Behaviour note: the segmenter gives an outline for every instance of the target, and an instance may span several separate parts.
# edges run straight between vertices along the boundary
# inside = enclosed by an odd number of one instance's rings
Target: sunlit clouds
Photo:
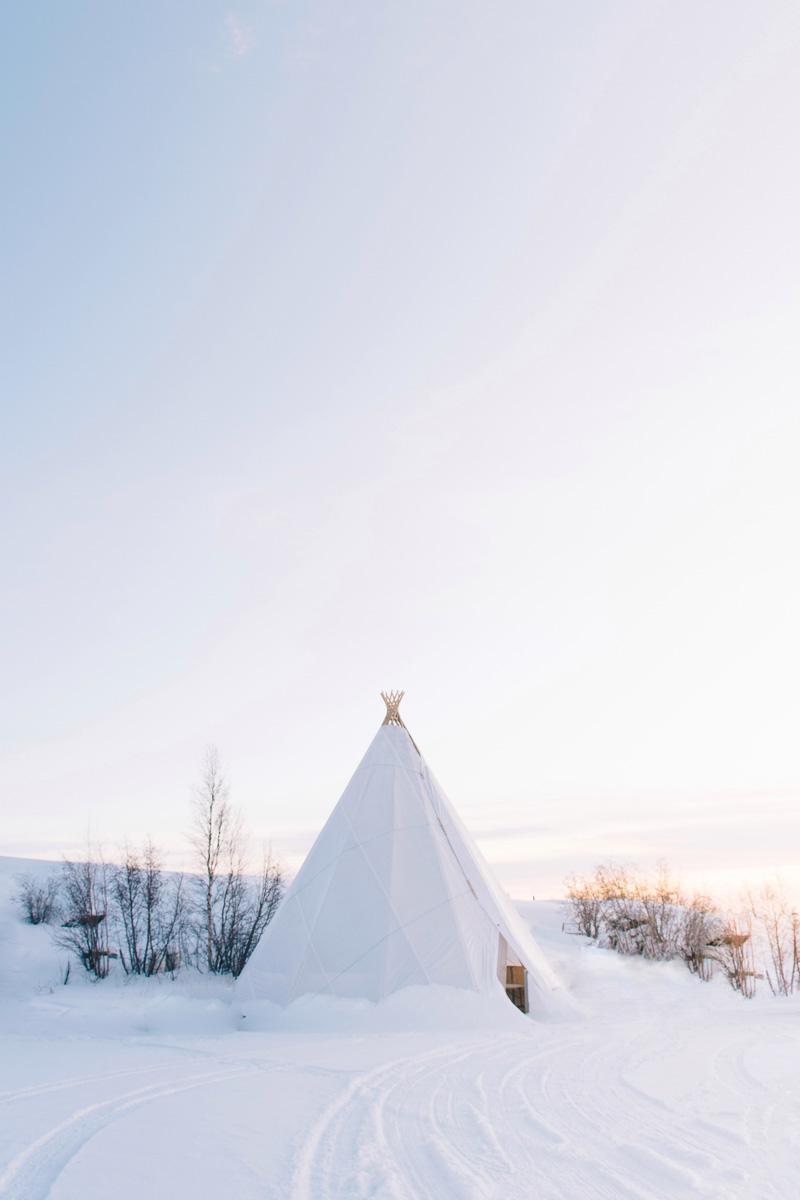
[[[165,6],[158,23],[109,7],[102,29],[85,16],[13,10],[30,54],[9,53],[5,189],[6,419],[0,452],[3,783],[9,800],[0,852],[58,856],[91,835],[108,849],[151,833],[178,865],[186,860],[187,805],[206,743],[216,742],[250,829],[296,866],[335,803],[382,718],[381,688],[405,688],[404,719],[449,796],[513,892],[553,894],[564,874],[615,857],[646,868],[665,857],[678,875],[722,887],[774,867],[799,871],[800,559],[795,551],[800,500],[800,307],[798,10],[777,1],[713,0],[701,6],[586,5],[450,3],[312,3],[197,5],[188,31],[184,11]]]

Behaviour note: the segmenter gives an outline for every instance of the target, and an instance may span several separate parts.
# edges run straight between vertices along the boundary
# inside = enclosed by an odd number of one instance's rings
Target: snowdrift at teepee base
[[[428,989],[433,1009],[439,1006],[443,989],[453,989],[509,1004],[535,1016],[554,1016],[571,1007],[559,982],[527,927],[504,893],[416,747],[397,710],[402,693],[385,696],[387,715],[236,984],[236,1001],[246,1016],[259,1001],[280,1007],[319,997],[381,1002],[406,989]]]

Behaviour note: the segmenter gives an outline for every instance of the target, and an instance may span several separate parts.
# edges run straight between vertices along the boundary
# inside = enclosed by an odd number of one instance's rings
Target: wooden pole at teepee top
[[[420,753],[416,743],[407,728],[402,718],[399,713],[399,706],[404,696],[404,691],[390,691],[386,692],[382,691],[381,696],[386,706],[386,713],[382,725],[396,725],[406,730],[407,734],[418,754]]]
[[[381,696],[386,706],[386,714],[383,723],[384,725],[395,724],[402,726],[404,725],[403,721],[399,714],[399,706],[404,696],[404,691],[393,691],[385,692],[381,691]]]

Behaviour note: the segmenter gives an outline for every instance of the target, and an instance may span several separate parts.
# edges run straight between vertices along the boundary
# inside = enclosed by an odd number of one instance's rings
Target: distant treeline
[[[759,979],[766,982],[773,995],[789,996],[800,989],[800,918],[780,880],[743,894],[741,912],[723,913],[706,895],[687,895],[663,864],[652,877],[628,867],[608,863],[597,867],[591,876],[570,876],[565,883],[570,917],[567,932],[579,933],[602,946],[624,955],[638,955],[651,960],[681,960],[690,971],[706,982],[719,971],[735,991],[750,999],[755,993]]]
[[[239,975],[275,912],[284,892],[285,876],[282,867],[268,853],[263,856],[258,874],[249,873],[250,850],[239,813],[230,805],[229,790],[215,748],[206,752],[201,782],[195,794],[190,835],[196,870],[191,876],[164,871],[162,854],[150,840],[140,847],[126,846],[116,866],[89,851],[84,861],[65,861],[60,871],[44,880],[30,874],[19,878],[16,899],[24,919],[30,923],[51,925],[55,943],[71,955],[64,973],[67,981],[73,960],[98,979],[107,977],[114,961],[128,975],[174,975],[183,965],[218,974]]]

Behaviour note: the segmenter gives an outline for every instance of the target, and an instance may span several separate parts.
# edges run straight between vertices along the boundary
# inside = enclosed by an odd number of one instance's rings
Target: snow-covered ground
[[[541,903],[520,906],[581,1008],[570,1020],[543,1022],[523,1018],[501,997],[496,1006],[448,990],[408,992],[379,1007],[306,1002],[280,1021],[242,1029],[225,983],[195,978],[143,983],[60,981],[62,965],[45,929],[22,926],[4,899],[11,877],[25,864],[0,859],[0,1197],[18,1200],[180,1199],[403,1200],[496,1197],[506,1200],[667,1200],[702,1197],[790,1200],[800,1193],[800,1004],[763,997],[744,1002],[719,982],[701,984],[677,966],[625,960],[562,933],[560,905]]]

